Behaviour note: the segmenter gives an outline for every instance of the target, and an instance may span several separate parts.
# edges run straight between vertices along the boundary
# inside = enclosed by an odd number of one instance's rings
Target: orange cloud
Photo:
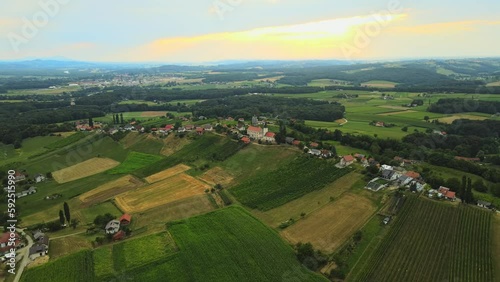
[[[304,59],[311,58],[324,59],[343,55],[338,47],[344,42],[351,39],[358,29],[369,24],[374,24],[383,27],[405,15],[396,15],[380,14],[375,15],[336,19],[282,26],[259,28],[245,31],[209,34],[200,36],[168,38],[160,39],[122,54],[122,60],[126,56],[129,60],[131,54],[139,61],[163,60],[188,61],[209,61],[225,59],[245,58],[252,59]]]

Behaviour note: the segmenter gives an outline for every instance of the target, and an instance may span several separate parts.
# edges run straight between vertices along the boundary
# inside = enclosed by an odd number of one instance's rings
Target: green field
[[[162,159],[161,156],[146,154],[133,151],[131,151],[128,155],[124,162],[118,166],[106,172],[109,174],[126,174],[147,166],[152,164]]]
[[[170,225],[169,229],[181,251],[166,276],[148,276],[148,272],[144,273],[137,273],[137,277],[147,276],[148,280],[144,279],[139,281],[169,281],[285,281],[290,278],[294,281],[326,281],[325,279],[308,271],[299,264],[292,250],[276,233],[265,226],[239,207],[231,207],[204,215],[192,218]],[[171,266],[168,261],[164,267]],[[157,271],[156,274],[165,274]],[[177,276],[183,278],[177,280]]]
[[[445,203],[440,203],[425,199],[410,197],[404,205],[390,229],[373,254],[363,263],[359,264],[357,269],[353,270],[352,281],[493,281],[494,271],[490,246],[492,240],[491,219],[491,213],[480,209],[464,206],[455,207]]]
[[[83,224],[88,224],[93,223],[94,219],[99,215],[103,215],[107,213],[111,214],[117,217],[118,218],[120,217],[122,213],[113,203],[109,202],[104,202],[97,205],[94,205],[80,210],[79,212],[81,221],[80,223]]]
[[[336,168],[333,162],[312,158],[300,157],[287,164],[278,168],[277,170],[261,174],[255,177],[241,183],[230,190],[235,197],[243,204],[249,207],[265,211],[277,207],[302,196],[308,193],[322,188],[351,171],[349,168],[345,169],[340,169]]]
[[[153,164],[138,170],[135,174],[140,177],[145,177],[161,171],[167,168],[171,167],[180,163],[184,163],[190,165],[198,165],[224,161],[226,159],[237,152],[242,146],[241,144],[228,138],[210,134],[204,134],[206,135],[191,137],[195,140],[180,150],[169,156]],[[186,138],[192,138],[190,137],[183,137]]]
[[[92,258],[92,251],[86,250],[52,261],[49,262],[41,266],[25,270],[21,278],[21,281],[31,282],[35,281],[40,282],[46,281],[63,282],[89,282],[96,281],[94,274],[94,264]]]

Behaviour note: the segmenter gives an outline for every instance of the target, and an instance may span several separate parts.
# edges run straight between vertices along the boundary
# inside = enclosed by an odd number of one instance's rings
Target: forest
[[[446,99],[440,99],[435,103],[430,105],[428,109],[429,112],[441,113],[446,114],[458,113],[469,112],[477,112],[491,114],[495,114],[500,112],[500,101],[485,101],[468,99],[450,98]]]

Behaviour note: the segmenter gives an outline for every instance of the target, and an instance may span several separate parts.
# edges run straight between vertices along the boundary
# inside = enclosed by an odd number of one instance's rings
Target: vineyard
[[[314,158],[300,157],[274,171],[264,173],[250,179],[231,189],[231,191],[239,201],[249,207],[265,211],[282,205],[288,202],[298,198],[310,192],[324,188],[328,184],[348,173],[352,171],[348,169],[340,169],[335,167],[334,164],[327,161]]]
[[[371,256],[367,260],[352,271],[351,281],[493,281],[493,269],[492,256],[490,248],[491,239],[491,213],[481,210],[465,206],[454,207],[450,205],[417,198],[409,198],[404,205],[391,229]]]
[[[28,268],[23,274],[21,278],[21,282],[34,282],[32,281],[41,282],[65,282],[69,281],[76,282],[89,282],[96,281],[94,274],[94,265],[92,257],[92,253],[90,250],[86,250],[47,263],[38,267],[32,268]]]

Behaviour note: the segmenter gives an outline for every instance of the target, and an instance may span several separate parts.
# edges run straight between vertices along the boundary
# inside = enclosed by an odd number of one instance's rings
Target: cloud
[[[118,56],[117,60],[130,60],[130,55],[139,61],[153,61],[157,60],[172,61],[207,61],[244,58],[251,59],[305,59],[309,58],[322,59],[331,58],[342,55],[339,47],[345,40],[350,40],[357,29],[369,24],[385,26],[391,22],[403,17],[404,15],[377,14],[373,15],[338,19],[334,19],[282,26],[274,26],[234,32],[217,33],[188,37],[162,38],[148,44],[130,50]]]
[[[500,21],[473,20],[464,21],[448,22],[426,24],[422,25],[410,26],[405,26],[395,27],[390,30],[397,33],[418,34],[429,34],[452,33],[471,32],[485,26],[491,26],[500,25]]]

